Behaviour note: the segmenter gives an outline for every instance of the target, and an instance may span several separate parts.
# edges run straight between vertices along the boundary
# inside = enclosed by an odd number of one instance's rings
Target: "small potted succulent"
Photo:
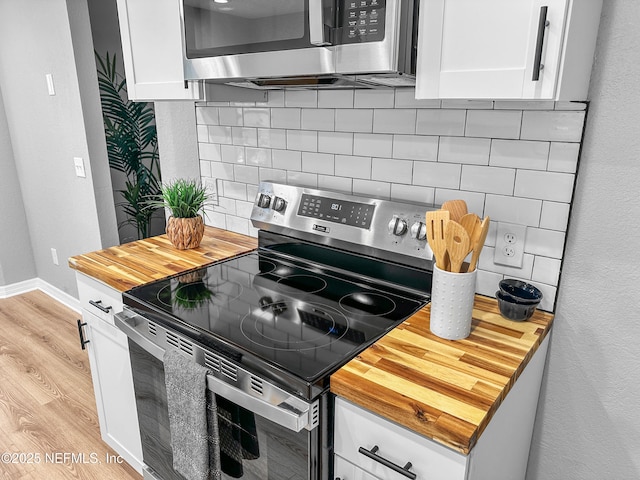
[[[204,222],[201,214],[209,197],[205,187],[195,180],[187,179],[177,179],[169,183],[162,185],[160,194],[148,202],[150,206],[168,208],[171,214],[167,222],[166,231],[167,237],[176,248],[183,250],[195,248],[199,246],[204,234]]]

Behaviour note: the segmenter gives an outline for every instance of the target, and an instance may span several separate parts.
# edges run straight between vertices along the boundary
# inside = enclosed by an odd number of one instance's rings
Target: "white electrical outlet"
[[[52,262],[53,260],[54,265],[59,265],[59,261],[58,258],[57,251],[55,248],[51,248]]]
[[[501,222],[497,222],[497,228],[496,243],[494,255],[494,263],[513,267],[522,268],[523,264],[524,249],[527,227],[523,225],[513,224]]]
[[[74,163],[76,174],[79,177],[86,178],[86,176],[84,164],[83,159],[80,157],[74,157]]]

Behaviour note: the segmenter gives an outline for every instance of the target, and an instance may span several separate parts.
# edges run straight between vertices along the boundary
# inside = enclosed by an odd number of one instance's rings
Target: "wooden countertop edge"
[[[68,261],[69,267],[121,292],[126,291],[137,286],[174,275],[188,272],[222,260],[230,259],[256,249],[258,245],[256,238],[213,227],[207,227],[201,244],[197,249],[181,250],[174,248],[165,234],[70,257]]]
[[[416,401],[401,390],[390,390],[376,383],[363,380],[358,369],[366,370],[362,365],[354,365],[352,370],[345,369],[351,362],[331,376],[330,391],[370,411],[465,455],[469,454],[495,413],[550,331],[553,321],[553,314],[537,311],[528,322],[513,322],[530,324],[536,337],[521,361],[509,377],[480,421],[472,423],[433,408],[427,403]],[[476,295],[477,304],[474,309],[474,324],[479,324],[483,320],[476,320],[476,309],[500,315],[497,303],[494,298]],[[472,348],[472,340],[452,341],[436,337],[428,334],[444,345],[458,346],[463,342]],[[416,317],[429,312],[428,305],[396,328],[403,328],[415,321]],[[385,336],[369,348],[375,348],[380,342],[384,342]],[[357,362],[366,350],[351,361]]]

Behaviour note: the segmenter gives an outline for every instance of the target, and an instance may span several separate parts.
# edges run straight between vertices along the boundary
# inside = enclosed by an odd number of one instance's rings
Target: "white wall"
[[[97,88],[86,0],[0,0],[0,83],[15,163],[24,201],[25,218],[29,233],[37,277],[71,295],[77,295],[74,273],[67,265],[67,257],[118,243],[112,199],[109,209],[110,180],[104,177],[106,157],[104,135],[100,146],[97,131],[101,121],[98,98],[92,94]],[[88,178],[76,177],[72,157],[84,158]],[[47,94],[46,73],[52,74],[56,90],[54,97]],[[51,247],[57,250],[59,265],[53,265]]]
[[[590,88],[591,105],[587,123],[556,313],[555,324],[527,476],[529,480],[565,480],[640,479],[640,359],[640,332],[638,248],[640,244],[640,118],[640,3],[628,0],[605,0]]]

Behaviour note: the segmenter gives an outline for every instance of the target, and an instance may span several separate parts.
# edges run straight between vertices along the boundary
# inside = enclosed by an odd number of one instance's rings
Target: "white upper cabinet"
[[[196,82],[189,82],[185,84],[183,67],[182,36],[179,0],[117,0],[118,14],[129,100],[199,100],[201,96],[200,85]]]
[[[602,4],[602,0],[420,0],[419,36],[416,91],[416,98],[517,99],[586,100]]]

